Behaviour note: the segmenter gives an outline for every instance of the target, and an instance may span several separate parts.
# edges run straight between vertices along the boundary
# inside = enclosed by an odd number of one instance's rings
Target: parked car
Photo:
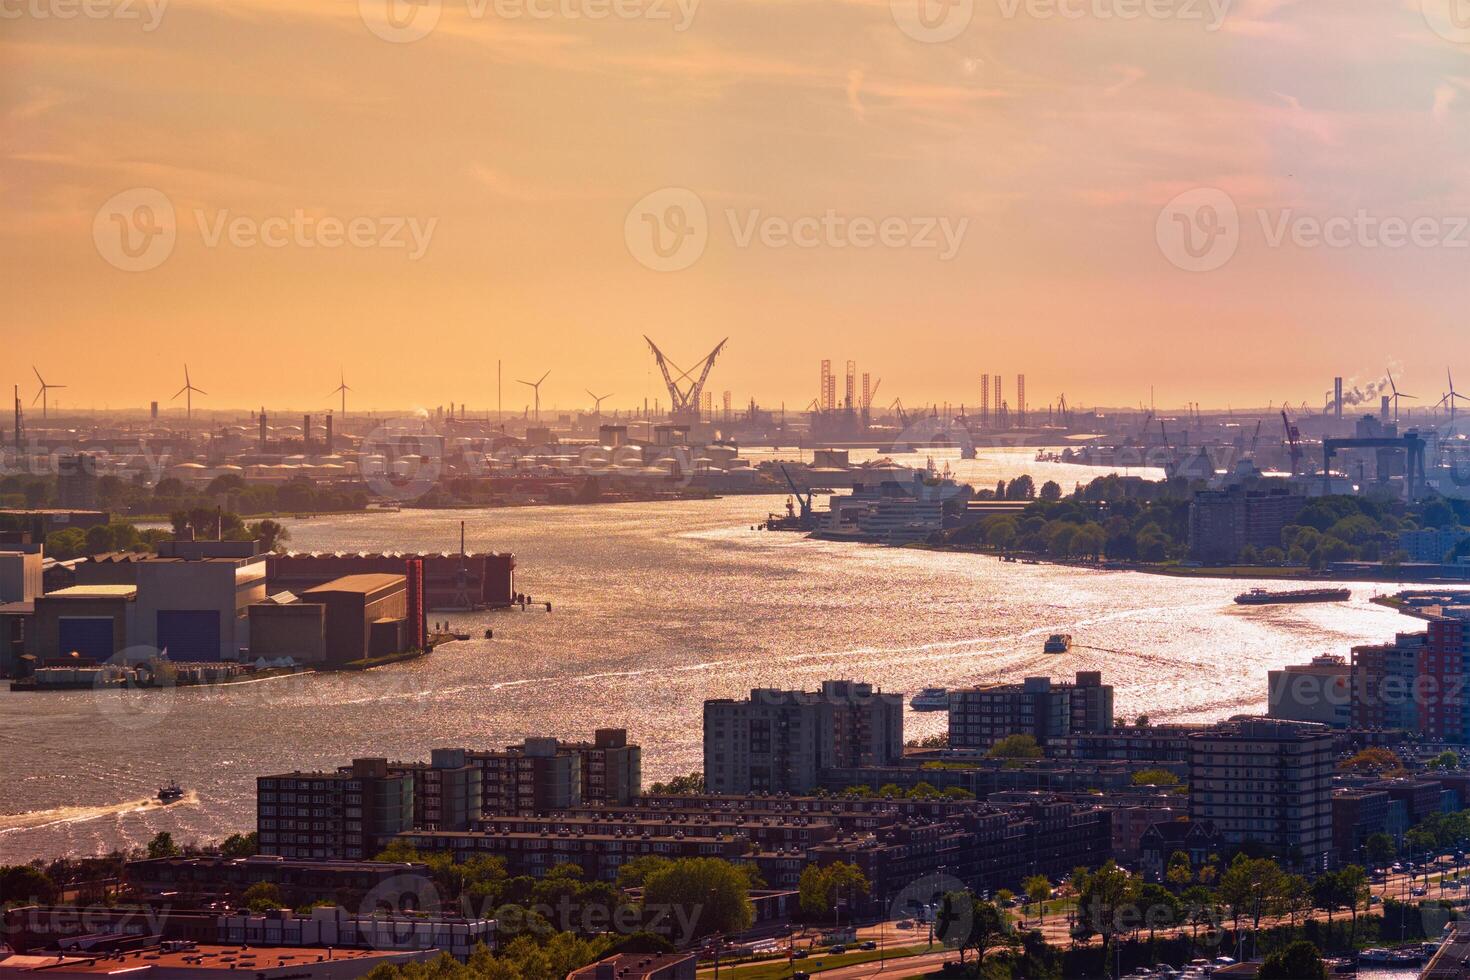
[[[846,946],[842,944],[835,944],[830,947],[828,951],[830,954],[835,955],[846,953]]]
[[[868,940],[859,945],[858,949],[864,951],[872,951],[878,948],[877,942],[872,940]]]

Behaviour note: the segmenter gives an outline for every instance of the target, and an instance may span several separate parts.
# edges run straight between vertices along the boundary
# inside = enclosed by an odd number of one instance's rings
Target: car
[[[803,959],[807,958],[809,954],[807,950],[803,949],[796,949],[791,954],[793,959]]]
[[[915,926],[914,921],[907,919],[897,921],[897,928],[903,930],[912,930]]]
[[[842,944],[834,944],[828,950],[829,954],[836,955],[842,954],[846,952],[846,946]]]
[[[797,971],[792,974],[792,980],[810,980],[810,976],[807,972]]]
[[[878,949],[877,941],[869,940],[862,943],[858,946],[858,949],[864,951],[872,951]]]

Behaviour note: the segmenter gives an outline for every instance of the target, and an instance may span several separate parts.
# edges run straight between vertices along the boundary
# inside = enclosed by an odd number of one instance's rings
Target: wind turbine
[[[47,416],[48,407],[47,402],[47,397],[49,390],[67,387],[65,385],[55,384],[48,384],[40,374],[37,368],[33,364],[33,370],[39,382],[39,387],[37,395],[32,404],[34,405],[36,401],[40,401],[43,407],[43,419]]]
[[[601,403],[608,398],[612,397],[612,393],[607,394],[600,396],[597,395],[589,389],[586,389],[587,394],[594,399],[594,415],[600,418],[601,413],[600,408]]]
[[[1463,396],[1455,390],[1451,371],[1447,367],[1447,378],[1449,386],[1449,391],[1435,407],[1447,405],[1449,411],[1451,424],[1456,420],[1456,400],[1470,400],[1470,396]]]
[[[345,384],[345,375],[339,368],[339,376],[340,382],[338,387],[328,394],[341,394],[341,412],[344,419],[346,418],[345,398],[346,392],[353,390]]]
[[[186,419],[192,420],[192,394],[197,392],[202,395],[207,395],[207,392],[192,385],[187,364],[185,364],[184,368],[186,384],[173,396],[171,400],[175,400],[181,395],[186,395]]]
[[[534,413],[535,421],[539,423],[540,419],[539,410],[539,388],[549,374],[549,370],[535,382],[519,380],[517,382],[532,388],[534,393]]]
[[[1400,393],[1390,371],[1386,371],[1387,378],[1392,392],[1393,408],[1395,421],[1399,420],[1399,400],[1402,398],[1417,399],[1417,396],[1405,393]]]

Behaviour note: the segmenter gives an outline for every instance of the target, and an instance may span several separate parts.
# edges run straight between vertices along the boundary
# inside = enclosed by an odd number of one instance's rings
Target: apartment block
[[[296,859],[368,859],[377,854],[392,837],[412,827],[414,814],[413,777],[405,772],[391,772],[385,759],[356,759],[347,769],[336,772],[297,772],[257,777],[257,828],[261,853]]]
[[[1346,728],[1351,722],[1351,672],[1347,661],[1338,656],[1322,655],[1303,665],[1289,665],[1279,670],[1268,671],[1268,716],[1277,719],[1321,723],[1336,728]]]
[[[1190,736],[1190,819],[1212,822],[1228,844],[1260,843],[1310,869],[1327,868],[1333,849],[1332,779],[1336,754],[1333,736],[1327,726],[1262,718],[1246,718],[1223,723],[1208,731]]]
[[[1227,562],[1235,560],[1247,545],[1259,549],[1280,545],[1281,530],[1295,518],[1305,504],[1306,498],[1301,494],[1283,489],[1253,491],[1236,486],[1225,489],[1198,491],[1192,500],[1189,513],[1189,548],[1191,557],[1199,560]]]
[[[829,680],[817,692],[753,689],[748,700],[713,699],[704,704],[704,770],[707,789],[712,793],[781,792],[808,793],[817,787],[824,768],[884,765],[901,759],[903,748],[903,704],[901,694],[883,694],[868,684],[844,680]]]
[[[1049,677],[1029,677],[1019,684],[992,684],[950,692],[949,737],[951,750],[985,750],[1008,735],[1031,734],[1041,746],[1061,737],[1081,733],[1104,733],[1113,729],[1113,687],[1102,683],[1100,671],[1085,671],[1076,673],[1075,682],[1053,682]]]

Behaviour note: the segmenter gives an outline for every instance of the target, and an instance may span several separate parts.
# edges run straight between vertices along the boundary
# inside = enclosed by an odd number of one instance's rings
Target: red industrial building
[[[267,574],[270,593],[288,590],[299,595],[337,578],[365,574],[404,574],[406,561],[422,561],[424,576],[424,603],[428,610],[508,607],[515,598],[515,557],[508,553],[455,554],[311,553],[294,553],[269,557]]]

